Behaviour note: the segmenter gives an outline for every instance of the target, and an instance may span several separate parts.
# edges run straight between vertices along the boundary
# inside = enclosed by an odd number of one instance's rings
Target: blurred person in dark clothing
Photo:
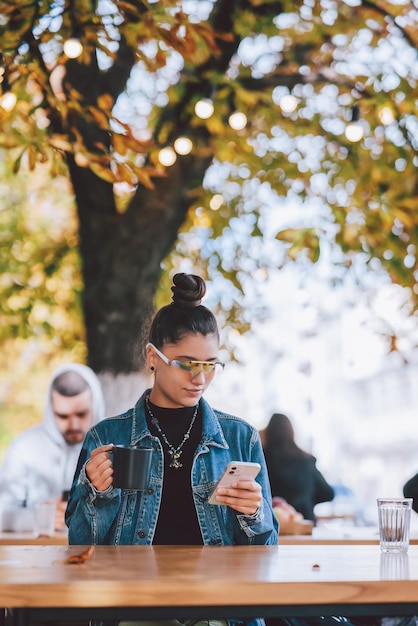
[[[413,499],[412,507],[415,512],[418,512],[418,473],[415,475],[404,484],[403,491],[404,497],[411,498]]]
[[[262,435],[265,457],[269,474],[271,489],[273,497],[280,497],[284,499],[307,519],[315,522],[314,507],[317,503],[331,501],[334,497],[334,489],[326,480],[316,465],[316,458],[312,455],[299,448],[295,441],[293,426],[289,418],[285,414],[274,413]]]

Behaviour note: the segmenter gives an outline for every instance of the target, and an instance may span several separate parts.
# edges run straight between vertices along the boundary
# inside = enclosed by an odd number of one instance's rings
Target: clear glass
[[[377,498],[380,544],[382,552],[407,552],[409,545],[410,521],[412,505],[412,498]]]
[[[52,501],[36,502],[34,506],[35,522],[35,535],[39,537],[48,537],[53,536],[55,528],[56,501]]]

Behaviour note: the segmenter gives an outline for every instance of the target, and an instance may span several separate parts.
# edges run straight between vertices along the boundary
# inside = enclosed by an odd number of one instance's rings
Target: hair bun
[[[199,306],[206,292],[206,286],[204,280],[200,277],[196,275],[183,273],[176,273],[173,278],[173,285],[171,288],[173,294],[172,299],[172,304],[185,307],[195,307]]]

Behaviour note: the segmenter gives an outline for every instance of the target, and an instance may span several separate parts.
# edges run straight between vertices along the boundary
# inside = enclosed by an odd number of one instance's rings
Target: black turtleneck
[[[169,466],[172,460],[165,443],[147,411],[147,423],[152,434],[159,437],[164,453],[164,474],[162,498],[153,545],[201,545],[203,542],[192,495],[191,480],[191,471],[194,455],[201,438],[202,426],[201,410],[199,408],[195,421],[191,430],[189,438],[182,447],[182,453],[178,460],[183,466],[177,469]],[[190,425],[196,406],[171,409],[158,407],[150,402],[150,408],[166,437],[174,448],[179,446]]]

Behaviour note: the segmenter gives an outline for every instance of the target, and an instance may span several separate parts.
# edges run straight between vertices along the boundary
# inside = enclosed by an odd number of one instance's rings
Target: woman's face
[[[169,365],[158,355],[150,344],[147,348],[147,365],[154,368],[154,384],[150,396],[151,402],[165,408],[177,408],[196,405],[215,375],[215,369],[207,373],[203,372],[203,367],[198,367],[193,371],[187,371],[176,365]],[[217,336],[213,334],[205,336],[200,334],[191,334],[184,337],[175,344],[166,343],[159,349],[167,359],[181,361],[217,361],[219,345]]]

